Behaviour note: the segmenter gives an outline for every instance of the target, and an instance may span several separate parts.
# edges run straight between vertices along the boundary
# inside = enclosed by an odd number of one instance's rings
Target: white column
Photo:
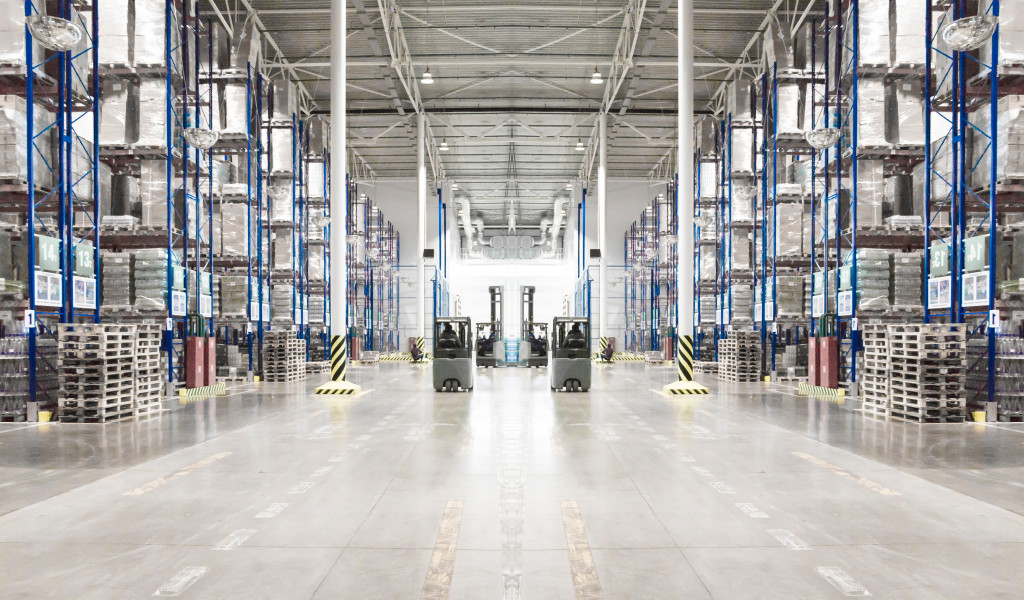
[[[678,14],[678,101],[679,111],[677,167],[678,178],[677,205],[679,230],[678,235],[678,252],[679,328],[678,335],[692,335],[694,324],[694,288],[693,284],[694,268],[693,262],[694,256],[693,222],[694,206],[694,162],[693,51],[693,8],[691,2],[681,2]]]
[[[347,163],[346,130],[346,72],[345,68],[346,50],[346,14],[344,0],[331,0],[331,46],[330,157],[330,249],[331,253],[330,272],[330,295],[331,303],[330,323],[332,336],[347,335],[346,270],[346,226],[347,218],[346,185]]]
[[[425,265],[423,254],[425,249],[426,229],[426,218],[427,184],[425,158],[426,120],[425,113],[420,113],[418,117],[417,138],[417,209],[417,278],[418,300],[416,319],[417,337],[425,337],[426,322],[425,309],[426,289]]]
[[[597,178],[598,210],[598,247],[601,253],[599,265],[599,297],[599,337],[607,337],[610,333],[608,318],[608,292],[607,259],[609,252],[607,244],[607,183],[606,179],[607,167],[607,114],[602,114],[599,118],[599,161]]]

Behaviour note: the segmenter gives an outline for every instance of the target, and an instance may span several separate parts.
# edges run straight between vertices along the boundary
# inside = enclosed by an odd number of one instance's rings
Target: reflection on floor
[[[0,424],[0,598],[335,598],[639,598],[968,598],[1019,597],[1024,581],[1019,565],[1024,556],[1024,427],[1009,425],[914,425],[865,419],[849,405],[802,398],[785,385],[709,383],[709,397],[667,397],[657,392],[674,371],[632,363],[597,368],[590,394],[550,393],[543,369],[480,370],[474,393],[436,394],[430,389],[429,368],[396,363],[351,369],[367,392],[355,398],[312,395],[316,382],[238,386],[227,397],[182,404],[155,420],[105,425]]]

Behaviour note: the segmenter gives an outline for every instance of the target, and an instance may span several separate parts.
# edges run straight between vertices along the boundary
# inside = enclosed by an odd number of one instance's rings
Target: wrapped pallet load
[[[888,67],[892,60],[890,52],[890,0],[859,0],[859,35],[860,41],[858,57],[861,65]],[[845,41],[847,49],[854,47],[852,37],[853,27],[844,27]],[[919,20],[923,21],[925,15],[922,10]]]
[[[890,0],[890,19],[889,17],[891,53],[894,65],[906,67],[911,66],[922,66],[926,63],[925,56],[927,47],[925,14],[930,8],[929,0]]]
[[[139,88],[136,82],[127,78],[122,79],[102,79],[102,92],[100,114],[100,131],[99,138],[101,146],[122,146],[134,144],[138,141],[139,135],[140,103]]]
[[[133,0],[134,10],[134,63],[138,66],[158,66],[167,64],[166,49],[166,12],[167,8],[165,0]],[[172,50],[172,63],[180,64],[180,53],[176,48]],[[175,21],[179,19],[179,10],[174,7]],[[110,11],[105,10],[103,20]],[[161,84],[165,83],[160,79]]]
[[[162,79],[144,78],[140,80],[138,91],[139,119],[137,145],[147,147],[167,147],[167,133],[166,82]],[[172,136],[176,133],[172,131]]]
[[[880,79],[860,78],[859,83],[857,119],[858,123],[858,145],[860,149],[867,148],[884,147],[889,144],[886,132],[886,94],[884,81]]]
[[[891,214],[891,209],[887,211],[885,201],[884,168],[884,162],[880,160],[859,160],[858,164],[857,195],[857,228],[878,227],[884,224],[884,219]]]
[[[925,109],[923,85],[921,81],[909,79],[896,79],[885,89],[886,111],[886,122],[887,136],[890,143],[902,146],[923,146],[925,142],[925,124],[924,113]]]
[[[776,252],[778,256],[801,256],[802,252],[804,227],[803,218],[803,205],[794,203],[777,204],[775,209],[776,223]]]
[[[754,118],[752,88],[752,81],[743,75],[728,84],[727,91],[727,111],[733,121],[748,121]]]
[[[1021,44],[1021,40],[1024,35],[1024,3],[1017,1],[1008,1],[1004,0],[999,3],[999,41],[998,56],[1000,64],[1011,64],[1018,65],[1024,62],[1024,44]],[[983,45],[979,50],[979,59],[985,65],[992,65],[992,42]],[[992,0],[980,0],[979,5],[979,14],[992,15]],[[981,69],[987,73],[988,67]]]
[[[749,173],[753,172],[754,166],[754,141],[753,130],[749,128],[734,127],[731,132],[731,148],[730,157],[731,171],[733,174],[740,173]]]
[[[102,25],[99,29],[99,64],[104,65],[127,65],[133,63],[135,40],[135,13],[136,5],[135,0],[104,0],[103,6]]]
[[[996,145],[994,152],[996,163],[996,181],[1016,180],[1024,178],[1024,96],[1014,95],[1000,98],[996,106],[997,112]],[[976,127],[973,143],[973,161],[967,165],[969,172],[975,162],[979,162],[971,174],[970,183],[974,188],[987,189],[991,177],[990,168],[994,150],[990,146],[990,136],[992,132],[991,109],[988,103],[979,106],[969,117],[971,124]]]
[[[795,68],[794,57],[794,44],[792,32],[789,23],[780,21],[775,13],[771,12],[768,16],[768,24],[764,31],[763,42],[765,64],[770,68],[774,66],[779,70],[789,70]]]
[[[8,95],[0,95],[0,179],[28,181],[28,114],[26,100],[20,96]],[[54,185],[53,172],[57,170],[55,146],[47,130],[55,121],[55,115],[47,110],[44,104],[37,102],[33,114],[34,151],[33,156],[34,183],[37,188],[48,189]]]

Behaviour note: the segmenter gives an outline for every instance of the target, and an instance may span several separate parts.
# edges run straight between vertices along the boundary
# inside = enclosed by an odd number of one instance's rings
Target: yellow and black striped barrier
[[[845,399],[846,393],[845,389],[828,388],[819,386],[815,386],[805,383],[798,383],[798,395],[803,396],[807,396],[821,398],[830,401],[838,401],[838,399]]]
[[[708,388],[694,382],[693,375],[693,337],[685,336],[677,336],[677,371],[678,381],[664,386],[664,392],[675,395],[702,395],[710,393]]]
[[[318,387],[314,393],[321,395],[353,395],[361,390],[360,386],[347,382],[347,367],[348,359],[347,336],[337,336],[332,336],[330,368],[331,374],[331,381]]]
[[[379,357],[378,362],[408,362],[412,361],[412,355],[409,353],[394,353],[396,354],[383,355]]]
[[[221,396],[226,395],[226,383],[221,383],[210,386],[205,386],[193,388],[179,389],[179,397],[185,397],[214,396]]]
[[[645,356],[641,354],[627,353],[616,353],[612,355],[615,362],[621,361],[628,362],[645,362],[646,360]]]

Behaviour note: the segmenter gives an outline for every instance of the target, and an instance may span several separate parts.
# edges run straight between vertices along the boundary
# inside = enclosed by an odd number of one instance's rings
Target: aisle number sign
[[[45,271],[60,272],[60,241],[56,238],[43,235],[36,235],[36,264],[37,268]]]

